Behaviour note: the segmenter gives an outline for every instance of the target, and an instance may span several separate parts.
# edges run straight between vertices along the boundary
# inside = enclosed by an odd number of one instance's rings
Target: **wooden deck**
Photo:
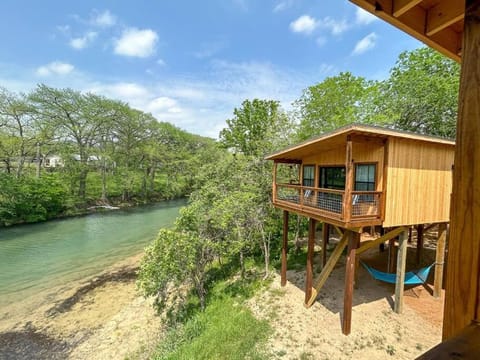
[[[273,202],[276,207],[292,212],[347,228],[377,225],[382,224],[382,192],[372,191],[352,191],[349,196],[345,191],[288,184],[277,183],[274,187]]]

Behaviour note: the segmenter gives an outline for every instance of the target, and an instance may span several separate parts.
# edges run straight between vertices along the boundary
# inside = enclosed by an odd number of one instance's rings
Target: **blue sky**
[[[420,43],[384,22],[376,19],[345,0],[195,0],[77,1],[4,0],[0,6],[0,85],[10,90],[28,92],[38,84],[88,91],[129,102],[131,106],[151,113],[161,121],[168,121],[191,132],[216,138],[233,111],[246,98],[278,99],[287,111],[305,88],[345,70],[372,79],[386,79],[400,52],[421,47]]]

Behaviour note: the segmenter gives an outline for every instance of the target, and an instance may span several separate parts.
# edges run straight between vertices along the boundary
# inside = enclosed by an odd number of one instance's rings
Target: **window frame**
[[[359,163],[354,163],[354,172],[353,191],[370,191],[374,192],[377,191],[378,187],[378,162],[357,162]],[[369,184],[371,184],[371,182],[357,181],[357,167],[360,166],[373,166],[374,168],[374,173],[373,190],[358,190],[357,187],[357,182]],[[367,187],[368,189],[368,184]]]
[[[340,190],[345,191],[346,185],[346,168],[344,164],[341,164],[337,165],[318,165],[319,177],[318,182],[318,186],[319,188],[335,190]],[[344,173],[344,181],[343,188],[333,187],[327,187],[323,186],[322,181],[322,169],[327,169],[329,168],[336,168],[343,169]]]
[[[315,185],[316,176],[315,171],[315,164],[303,164],[302,167],[302,177],[301,182],[302,186],[307,187],[314,187]],[[313,177],[314,178],[310,179],[311,178],[305,179],[305,167],[312,167],[313,169]],[[312,182],[312,185],[305,185],[305,180],[308,180]]]

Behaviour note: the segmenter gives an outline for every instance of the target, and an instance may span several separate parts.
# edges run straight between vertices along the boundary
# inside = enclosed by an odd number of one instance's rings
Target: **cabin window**
[[[345,190],[345,166],[333,166],[331,167],[320,167],[320,178],[319,184],[320,188],[334,189],[339,190]]]
[[[374,164],[356,164],[355,171],[355,182],[354,191],[375,191],[376,165]]]
[[[314,165],[304,165],[303,168],[303,180],[302,185],[305,186],[313,187],[315,182],[314,183],[315,173],[315,169]]]

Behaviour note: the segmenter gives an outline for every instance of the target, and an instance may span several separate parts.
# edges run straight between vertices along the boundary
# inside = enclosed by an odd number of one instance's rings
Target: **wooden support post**
[[[412,227],[410,226],[408,230],[408,243],[411,243],[412,241]]]
[[[305,290],[305,305],[306,305],[311,296],[312,292],[313,278],[313,261],[315,240],[316,220],[310,217],[309,222],[308,244],[307,251],[306,271]]]
[[[347,231],[348,241],[347,259],[346,266],[344,301],[343,322],[342,331],[344,335],[349,335],[351,331],[352,308],[353,304],[353,298],[354,280],[355,274],[356,252],[359,243],[360,237],[360,233],[355,233],[351,231]]]
[[[357,250],[357,255],[362,253],[375,246],[379,244],[383,244],[384,242],[389,240],[398,236],[401,232],[406,231],[406,227],[399,227],[392,230],[390,231],[385,234],[382,234],[382,236],[374,240],[367,242],[363,245]]]
[[[444,258],[446,239],[447,227],[447,223],[440,223],[438,230],[438,235],[436,251],[434,288],[433,295],[435,298],[439,298],[441,295],[441,291],[443,282],[444,262]]]
[[[392,273],[394,272],[395,266],[395,246],[396,238],[393,238],[389,240],[388,257],[388,261],[387,272]]]
[[[466,0],[463,37],[461,74],[454,164],[450,224],[450,231],[448,245],[448,269],[446,273],[444,317],[443,326],[443,340],[453,337],[474,320],[480,321],[480,189],[480,102],[480,0]]]
[[[289,212],[285,210],[283,212],[283,239],[281,257],[281,286],[285,286],[286,284],[287,263],[288,241],[288,234]]]
[[[407,232],[402,232],[399,237],[399,242],[397,263],[396,278],[395,292],[395,296],[394,311],[400,314],[403,310],[403,299],[404,289],[405,273],[407,250]]]
[[[324,268],[327,260],[327,247],[329,239],[329,224],[324,222],[322,226],[322,269]]]
[[[423,249],[424,240],[423,238],[424,232],[424,226],[425,225],[421,224],[417,226],[417,242],[416,261],[416,262],[418,266],[421,262]]]
[[[353,179],[353,169],[352,146],[352,142],[350,136],[347,136],[346,149],[346,160],[345,164],[346,170],[345,189],[343,201],[343,214],[344,220],[347,224],[351,219],[352,205],[352,201]]]
[[[305,306],[310,307],[314,303],[319,292],[325,283],[332,271],[335,265],[338,261],[341,255],[347,244],[348,240],[345,232],[335,248],[328,260],[317,281],[312,291],[312,295],[308,302]]]

